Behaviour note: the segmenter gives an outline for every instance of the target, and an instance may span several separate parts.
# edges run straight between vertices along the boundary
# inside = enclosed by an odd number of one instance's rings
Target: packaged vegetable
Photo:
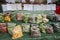
[[[0,14],[0,22],[4,22],[4,14]]]
[[[30,17],[29,20],[30,23],[35,23],[36,21],[36,19],[35,21],[36,17]]]
[[[7,13],[3,15],[5,16],[4,17],[6,22],[10,22],[11,20],[11,14]]]
[[[39,27],[39,28],[42,33],[46,33],[46,25],[43,23],[41,23]]]
[[[24,14],[23,19],[23,20],[26,24],[29,20],[30,15],[28,14]]]
[[[32,14],[29,19],[29,22],[32,23],[36,23],[36,14]]]
[[[50,34],[53,33],[54,33],[53,28],[51,25],[47,25],[46,28],[46,32]]]
[[[42,18],[42,22],[45,23],[49,22],[49,19],[47,19],[47,15],[45,14],[41,14]]]
[[[30,32],[30,24],[24,24],[23,22],[22,26],[23,28],[23,32]]]
[[[40,30],[39,29],[37,25],[33,24],[33,26],[31,26],[31,36],[33,37],[37,37],[41,36]]]
[[[17,19],[18,21],[22,21],[23,19],[23,14],[22,13],[18,13],[17,15]]]
[[[0,31],[3,33],[7,33],[7,27],[6,23],[0,23]]]
[[[12,13],[11,16],[11,20],[16,22],[17,21],[16,14]]]
[[[47,17],[50,21],[54,21],[55,22],[59,21],[59,18],[55,15],[50,14],[50,15],[47,16]]]
[[[23,35],[22,29],[20,25],[17,25],[12,31],[12,39],[14,39],[21,38]]]
[[[56,23],[58,22],[51,24],[53,26],[54,32],[60,32],[60,23]]]
[[[8,23],[7,26],[9,27],[7,27],[9,34],[13,35],[12,34],[12,30],[15,28],[16,24],[14,23]]]
[[[42,18],[41,14],[38,14],[36,18],[36,23],[38,24],[42,22]]]

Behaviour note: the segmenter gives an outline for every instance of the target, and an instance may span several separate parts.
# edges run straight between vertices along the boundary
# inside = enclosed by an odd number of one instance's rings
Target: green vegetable
[[[0,14],[0,22],[4,22],[4,15],[2,14]]]
[[[16,16],[16,14],[11,14],[11,17],[12,21],[17,21]]]
[[[39,25],[41,26],[39,27],[42,33],[46,33],[46,27],[43,23]]]
[[[29,16],[30,18],[29,14],[24,14],[24,15],[23,19],[26,24],[29,20]]]
[[[42,17],[40,13],[38,16],[37,14],[37,18],[36,23],[38,24],[42,22]]]
[[[30,24],[22,24],[23,28],[23,32],[29,32],[30,30]]]
[[[16,25],[15,23],[8,23],[8,27],[7,27],[9,34],[12,34],[12,31]]]

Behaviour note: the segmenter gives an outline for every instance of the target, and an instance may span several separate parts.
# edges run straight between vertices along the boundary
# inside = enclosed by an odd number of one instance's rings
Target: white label
[[[3,11],[7,11],[7,6],[6,5],[2,5],[2,7]]]
[[[31,4],[24,4],[24,10],[32,11],[33,9],[33,5]]]
[[[51,3],[53,1],[51,0],[47,0],[47,3]]]
[[[40,9],[40,5],[34,5],[34,11],[39,11]]]
[[[52,10],[52,9],[51,5],[47,5],[47,10]]]
[[[22,8],[21,4],[16,4],[17,11],[18,10],[22,10]]]
[[[46,10],[47,8],[47,6],[45,5],[40,5],[40,10]]]
[[[54,4],[49,4],[51,5],[47,5],[47,10],[56,10],[56,5]]]
[[[52,9],[52,10],[56,10],[56,5],[54,4],[51,5]]]

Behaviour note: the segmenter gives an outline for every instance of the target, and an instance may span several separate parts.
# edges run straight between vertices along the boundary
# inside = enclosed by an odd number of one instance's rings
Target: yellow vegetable
[[[5,21],[10,22],[11,20],[12,19],[8,16],[5,16]]]
[[[12,39],[16,39],[22,37],[23,36],[22,29],[20,25],[18,25],[13,29],[12,34]]]

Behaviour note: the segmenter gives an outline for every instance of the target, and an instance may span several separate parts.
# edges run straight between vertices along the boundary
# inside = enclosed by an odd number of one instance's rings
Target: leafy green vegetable
[[[4,15],[2,14],[0,14],[0,22],[4,22]]]
[[[9,34],[12,34],[12,31],[16,25],[15,23],[8,23],[8,27],[7,27]]]
[[[46,33],[46,29],[45,31],[46,27],[42,22],[42,25],[41,23],[39,27],[42,33]]]

